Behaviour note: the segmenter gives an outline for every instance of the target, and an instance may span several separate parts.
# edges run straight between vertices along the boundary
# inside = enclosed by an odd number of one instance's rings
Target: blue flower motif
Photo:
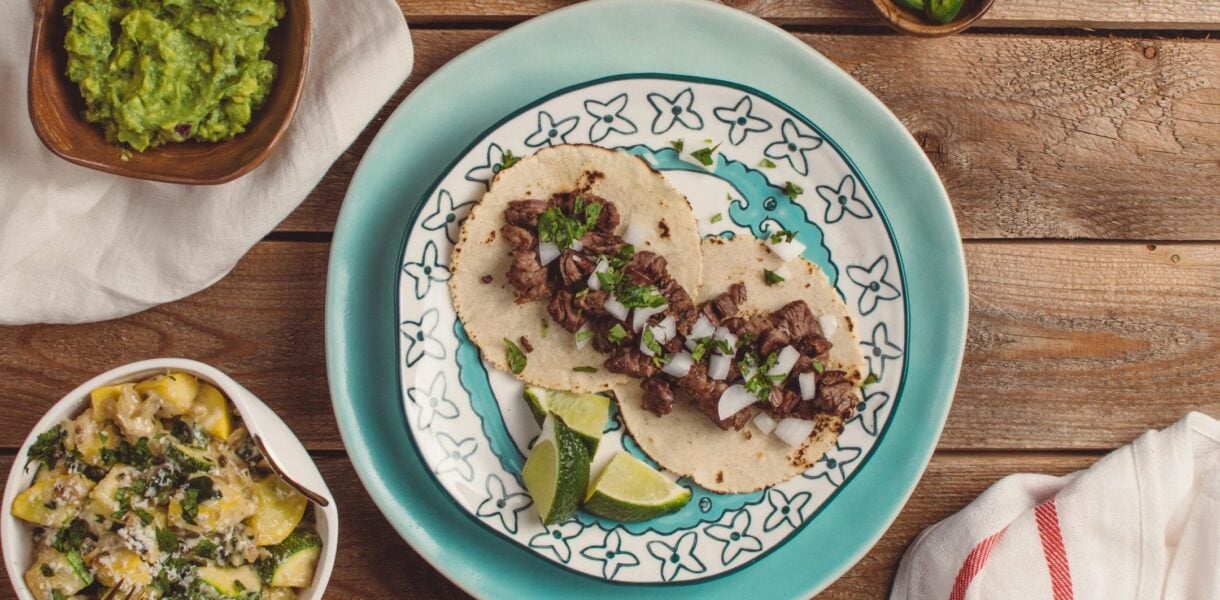
[[[862,341],[861,345],[869,362],[870,370],[879,379],[883,378],[886,361],[896,359],[902,355],[902,349],[888,339],[888,329],[886,324],[882,322],[877,324],[873,330],[870,341]]]
[[[636,555],[621,548],[621,538],[619,529],[608,532],[601,546],[591,546],[581,550],[581,555],[590,560],[603,563],[602,570],[603,577],[608,580],[613,580],[620,568],[635,566],[641,563]]]
[[[680,537],[674,545],[670,545],[662,541],[656,540],[648,542],[646,546],[650,554],[661,562],[661,573],[664,581],[672,581],[684,569],[693,574],[702,573],[707,569],[700,560],[694,555],[697,539],[696,532],[689,531]]]
[[[772,126],[768,121],[752,115],[752,99],[748,96],[744,96],[733,108],[721,107],[714,109],[713,113],[716,118],[730,126],[728,138],[732,145],[739,145],[744,142],[749,132],[762,132],[770,130]]]
[[[404,272],[414,279],[416,299],[421,299],[427,294],[431,287],[432,282],[444,282],[450,279],[451,273],[447,266],[440,263],[436,244],[430,240],[426,243],[423,253],[418,262],[407,262],[403,268]]]
[[[436,465],[435,472],[438,476],[445,473],[454,472],[467,481],[471,481],[473,477],[473,469],[467,459],[477,450],[477,441],[473,438],[466,438],[459,442],[445,433],[437,433],[437,440],[445,456]]]
[[[847,475],[845,467],[858,459],[862,454],[862,450],[854,447],[842,447],[836,442],[835,447],[827,451],[803,477],[811,480],[825,477],[835,487],[842,485]]]
[[[465,174],[465,179],[472,182],[483,183],[486,189],[490,189],[490,185],[496,174],[498,174],[503,167],[504,157],[506,151],[502,147],[495,143],[491,143],[488,148],[486,154],[486,162],[471,169]],[[518,154],[516,158],[521,158]]]
[[[636,125],[623,114],[627,105],[628,98],[625,92],[604,103],[591,99],[584,101],[585,111],[594,118],[589,134],[590,142],[596,144],[600,142],[612,132],[628,135],[637,133],[638,129]]]
[[[725,543],[721,556],[722,564],[726,566],[732,562],[743,552],[759,552],[764,546],[759,538],[748,534],[750,523],[750,516],[747,510],[738,510],[732,517],[728,524],[719,524],[709,525],[706,529],[707,536]]]
[[[507,493],[503,481],[496,474],[490,474],[484,487],[488,497],[476,508],[476,515],[483,518],[497,517],[505,529],[510,533],[516,534],[518,526],[518,513],[533,503],[529,495],[523,492]]]
[[[802,135],[793,119],[786,119],[781,127],[781,133],[782,139],[767,146],[763,153],[769,158],[780,160],[786,160],[796,172],[803,176],[808,175],[809,165],[806,153],[821,146],[823,142],[822,138],[815,135]]]
[[[566,138],[577,126],[579,122],[579,116],[572,116],[556,121],[547,111],[540,111],[538,115],[537,130],[528,137],[524,142],[528,147],[537,148],[545,145],[550,146],[556,143],[567,143]]]
[[[573,520],[558,525],[549,527],[544,531],[535,535],[528,541],[528,545],[533,548],[552,551],[563,563],[567,563],[571,557],[571,549],[569,540],[579,535],[585,526]]]
[[[767,501],[771,508],[770,512],[764,520],[764,532],[769,532],[786,523],[794,529],[799,527],[801,523],[801,511],[811,499],[812,495],[808,492],[800,492],[795,494],[790,498],[783,492],[777,488],[770,488],[767,493]]]
[[[439,320],[439,309],[433,308],[426,311],[418,321],[404,321],[400,328],[402,334],[409,343],[406,353],[406,366],[412,366],[425,355],[438,359],[446,357],[446,352],[442,343],[434,336]]]
[[[849,174],[843,178],[837,188],[824,185],[817,186],[816,190],[819,195],[827,204],[825,215],[826,223],[831,224],[838,222],[846,213],[861,219],[866,219],[872,216],[871,210],[866,202],[856,197],[857,186],[854,177]]]
[[[856,409],[857,414],[850,420],[859,421],[864,431],[871,436],[876,436],[878,431],[878,425],[880,421],[880,413],[888,404],[890,397],[887,392],[879,391],[867,395],[862,401],[858,403]]]
[[[451,243],[457,243],[461,224],[475,202],[471,200],[456,205],[453,198],[447,190],[441,189],[438,195],[434,210],[422,221],[421,226],[426,230],[432,231],[444,229],[447,237]]]
[[[677,123],[688,129],[696,131],[703,129],[703,118],[693,109],[694,95],[692,89],[688,87],[671,99],[659,93],[649,93],[647,99],[657,112],[651,127],[652,133],[659,135],[666,133]]]
[[[888,273],[888,257],[882,255],[867,268],[853,265],[846,268],[847,277],[854,283],[862,288],[858,303],[858,308],[861,315],[866,316],[872,312],[880,301],[897,299],[901,294],[896,287],[885,280]]]
[[[446,419],[453,419],[458,416],[459,410],[454,402],[446,397],[447,385],[443,372],[438,371],[426,392],[418,387],[409,388],[407,392],[409,399],[418,409],[416,421],[417,427],[421,430],[428,429],[437,416]]]

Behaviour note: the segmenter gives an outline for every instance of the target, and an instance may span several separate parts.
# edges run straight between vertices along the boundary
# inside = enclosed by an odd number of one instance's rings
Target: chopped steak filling
[[[696,306],[687,291],[669,275],[666,259],[654,252],[636,249],[613,232],[622,220],[614,203],[584,192],[559,193],[548,200],[527,199],[510,202],[504,213],[506,223],[500,231],[513,249],[507,280],[515,287],[517,303],[547,299],[547,313],[565,330],[575,333],[587,326],[595,349],[607,355],[603,365],[607,370],[641,379],[644,407],[660,417],[672,411],[678,391],[722,429],[740,429],[751,420],[755,406],[776,418],[814,419],[819,413],[849,418],[856,405],[855,385],[843,371],[825,370],[831,345],[805,301],[794,301],[769,314],[741,312],[748,296],[744,284],[734,283],[723,294]],[[721,420],[718,405],[727,388],[742,384],[759,401]],[[677,353],[687,353],[692,357],[690,369],[679,377],[663,370]],[[769,374],[787,347],[798,352],[795,362],[787,374]],[[816,395],[802,400],[798,375],[815,372]],[[624,309],[654,312],[638,331],[633,327],[634,313],[618,320]],[[715,336],[690,337],[701,318],[719,331]],[[546,266],[540,263],[540,245],[554,244],[556,253]],[[713,378],[714,362],[726,373]],[[736,336],[736,344],[720,328]],[[590,288],[591,279],[599,289]]]

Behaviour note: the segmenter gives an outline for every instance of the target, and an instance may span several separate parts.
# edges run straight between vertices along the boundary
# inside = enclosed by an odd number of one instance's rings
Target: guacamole
[[[285,10],[281,0],[72,0],[64,10],[67,26],[65,45],[68,55],[67,76],[78,85],[87,107],[85,118],[102,126],[109,141],[140,151],[170,142],[193,140],[212,142],[227,140],[244,131],[253,113],[264,102],[276,74],[276,65],[267,59],[266,34],[277,25]]]

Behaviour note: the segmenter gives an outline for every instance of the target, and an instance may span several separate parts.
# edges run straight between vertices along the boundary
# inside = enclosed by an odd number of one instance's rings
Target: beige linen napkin
[[[313,38],[308,75],[298,111],[281,144],[261,166],[239,180],[219,186],[188,186],[147,182],[110,175],[73,165],[45,150],[29,122],[27,100],[27,67],[33,23],[34,0],[0,0],[6,18],[0,24],[0,324],[88,322],[120,317],[197,292],[225,276],[245,252],[270,231],[299,204],[410,73],[413,57],[410,34],[400,9],[393,0],[314,0],[311,4]]]

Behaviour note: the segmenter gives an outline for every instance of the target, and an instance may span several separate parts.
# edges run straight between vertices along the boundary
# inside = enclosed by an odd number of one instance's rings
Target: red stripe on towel
[[[1035,516],[1052,585],[1053,595],[1054,600],[1074,600],[1073,587],[1054,497],[1035,508]]]
[[[948,600],[964,600],[966,592],[971,582],[985,564],[994,546],[1000,541],[1004,534],[1005,528],[979,542],[971,551],[966,558],[957,575]]]

